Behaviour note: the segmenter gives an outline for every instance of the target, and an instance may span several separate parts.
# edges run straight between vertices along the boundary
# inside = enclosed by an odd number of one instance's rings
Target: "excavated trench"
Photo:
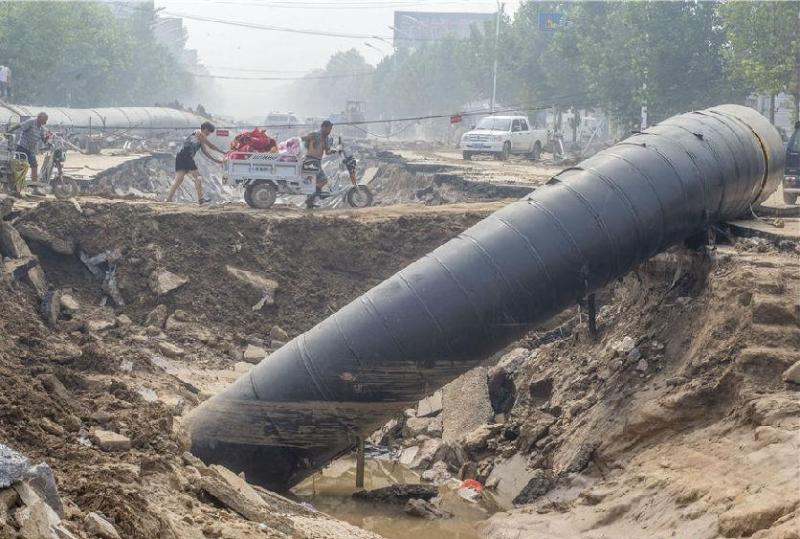
[[[401,159],[380,159],[365,155],[359,162],[360,171],[374,193],[374,204],[380,206],[399,204],[410,204],[439,205],[457,203],[518,199],[530,193],[535,186],[517,185],[472,180],[465,178],[463,170],[453,167],[420,163],[408,163]],[[79,182],[84,193],[98,196],[162,199],[169,190],[174,174],[174,155],[166,153],[138,157],[97,173],[92,179]],[[224,184],[218,167],[212,166],[205,160],[198,159],[206,195],[215,203],[243,202],[241,189]],[[197,199],[192,181],[186,180],[175,195],[178,202],[192,202]],[[277,206],[301,206],[305,197],[280,197]],[[326,167],[329,177],[336,172],[335,158]]]
[[[535,514],[526,511],[495,514],[482,528],[486,536],[506,537],[515,530],[546,530],[566,527],[563,514],[577,515],[580,531],[599,529],[617,536],[651,536],[650,524],[697,537],[748,536],[797,516],[800,499],[789,490],[798,477],[780,473],[794,454],[782,438],[795,384],[784,371],[798,358],[797,247],[784,255],[767,245],[752,264],[739,244],[712,254],[676,248],[632,269],[623,279],[600,289],[599,336],[588,335],[584,318],[567,315],[513,343],[525,351],[502,355],[498,369],[467,372],[479,385],[445,388],[438,432],[417,410],[404,413],[397,443],[387,442],[389,450],[418,471],[435,469],[451,519],[416,525],[395,511],[350,502],[349,463],[336,463],[344,472],[311,476],[295,493],[339,517],[392,538],[453,536],[477,538],[473,524],[495,511],[493,504],[469,506],[453,494],[462,479],[475,479],[492,491],[483,495],[505,509],[543,499]],[[211,516],[184,513],[195,504],[230,507],[230,503],[178,467],[187,444],[180,426],[185,414],[251,368],[270,349],[277,349],[394,272],[484,217],[491,207],[372,211],[305,214],[293,211],[258,212],[228,207],[205,210],[154,204],[81,201],[77,203],[46,203],[9,217],[34,252],[49,284],[41,302],[17,274],[4,275],[0,335],[1,403],[0,437],[35,459],[48,459],[70,508],[64,518],[80,521],[86,510],[101,510],[129,537],[154,537],[173,516],[205,531]],[[716,462],[741,471],[740,452],[761,464],[732,479],[724,498],[716,484],[691,485],[704,465],[691,459],[697,441],[712,441]],[[632,487],[639,476],[629,469],[674,455],[674,473],[643,487]],[[126,437],[131,451],[119,456],[98,453],[92,443],[100,426]],[[373,461],[368,485],[409,477],[400,468],[387,469]],[[482,399],[473,389],[485,384],[487,417],[473,430],[471,406]],[[746,439],[752,428],[768,428],[775,441],[767,448]],[[659,520],[642,501],[656,484],[659,514],[669,513],[669,520]],[[753,501],[739,497],[764,491],[763,477],[774,477],[767,490],[781,494]],[[767,505],[768,518],[730,511]],[[705,504],[688,515],[682,509],[700,499]],[[182,457],[186,466],[205,467],[191,455]],[[453,394],[461,416],[453,425]],[[694,515],[715,514],[713,524]]]
[[[261,212],[232,208],[196,209],[148,203],[81,200],[78,206],[68,202],[45,203],[9,216],[40,262],[51,288],[68,294],[81,305],[77,311],[63,309],[55,323],[43,322],[33,290],[23,281],[3,281],[0,312],[0,438],[32,458],[50,463],[76,526],[90,509],[103,512],[127,538],[157,537],[164,521],[183,521],[188,528],[205,529],[219,522],[233,530],[242,520],[201,489],[192,487],[180,456],[186,446],[176,431],[186,413],[252,367],[243,352],[251,347],[268,350],[278,338],[277,325],[290,337],[300,334],[395,271],[483,218],[492,208],[448,206],[404,211],[330,212],[309,215],[291,211]],[[769,420],[750,417],[754,393],[782,408],[780,375],[800,342],[790,305],[786,311],[790,321],[767,319],[783,332],[757,334],[749,318],[765,300],[746,291],[753,282],[782,284],[767,288],[772,297],[788,299],[797,287],[797,255],[746,241],[738,252],[703,255],[678,249],[651,261],[598,293],[600,338],[593,340],[574,307],[512,345],[526,349],[525,364],[500,361],[506,371],[487,380],[489,439],[482,446],[463,445],[459,457],[442,453],[450,478],[442,482],[443,509],[454,514],[451,519],[425,520],[406,515],[400,506],[355,502],[352,460],[345,458],[300,485],[291,496],[343,520],[391,539],[506,537],[531,515],[494,511],[516,495],[509,474],[528,480],[532,469],[560,469],[556,499],[538,509],[536,527],[564,526],[559,519],[587,508],[573,493],[586,490],[615,491],[602,481],[626,473],[628,462],[654,450],[680,455],[674,466],[693,466],[680,452],[691,445],[691,432],[714,440],[714,451],[728,465],[736,467],[735,454],[721,453],[727,440],[712,429],[735,432]],[[401,482],[417,482],[434,460],[408,462],[415,470],[385,459],[425,445],[404,417],[394,439],[367,462],[367,488]],[[130,437],[133,447],[128,453],[107,454],[87,446],[82,430],[71,431],[73,423],[88,431],[101,427]],[[113,272],[124,305],[119,305],[81,259],[117,251],[101,268]],[[462,477],[474,477],[486,485],[499,478],[480,504],[467,503],[455,493]],[[755,368],[753,353],[730,360],[753,343],[783,346],[771,368]],[[253,310],[263,294],[229,268],[253,273],[276,282],[272,303]],[[161,295],[153,289],[153,276],[165,270],[188,282]],[[648,413],[648,402],[664,402],[668,411],[674,399],[683,399],[672,417]],[[632,336],[641,355],[637,360],[614,350],[626,336]],[[669,505],[685,486],[677,482],[663,493],[670,518],[681,511]],[[776,467],[786,461],[784,447],[771,445]],[[741,264],[751,253],[767,258],[762,264]],[[615,515],[615,493],[599,505]],[[708,494],[712,509],[721,513],[722,501]],[[784,490],[792,481],[783,477],[772,485]],[[756,485],[758,469],[745,476]],[[640,521],[631,508],[631,527]],[[325,537],[356,537],[349,532]],[[778,478],[772,466],[764,472]]]

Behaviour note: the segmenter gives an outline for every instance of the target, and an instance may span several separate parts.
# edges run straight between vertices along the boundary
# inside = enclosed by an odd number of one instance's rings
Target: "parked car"
[[[513,154],[521,154],[526,155],[535,160],[540,158],[542,150],[547,140],[547,129],[533,129],[527,117],[523,116],[487,116],[480,120],[476,127],[463,135],[459,145],[462,150],[462,155],[465,160],[469,160],[475,155],[491,155],[503,161]]]
[[[785,163],[785,171],[783,183],[783,196],[785,204],[794,204],[800,194],[800,121],[795,126],[795,130],[788,142]]]

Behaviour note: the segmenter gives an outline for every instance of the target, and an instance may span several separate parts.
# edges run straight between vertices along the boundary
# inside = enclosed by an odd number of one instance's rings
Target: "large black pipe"
[[[545,186],[492,215],[388,279],[273,354],[231,386],[196,409],[188,419],[194,453],[207,462],[221,463],[237,472],[244,471],[248,480],[279,490],[291,486],[354,445],[358,437],[368,435],[395,414],[472,367],[522,335],[528,329],[628,271],[651,256],[699,232],[713,222],[736,217],[753,204],[763,201],[777,186],[783,167],[782,143],[777,131],[756,111],[734,104],[676,116],[560,173]]]

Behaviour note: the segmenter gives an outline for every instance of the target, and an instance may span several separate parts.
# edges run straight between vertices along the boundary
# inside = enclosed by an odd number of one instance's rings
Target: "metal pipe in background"
[[[783,147],[777,131],[756,111],[733,104],[674,117],[561,172],[542,188],[500,210],[391,277],[270,356],[220,394],[195,409],[188,418],[193,453],[205,461],[223,464],[252,481],[276,490],[287,489],[350,448],[390,418],[524,334],[533,325],[543,321],[656,254],[698,232],[715,221],[733,218],[769,196],[779,183],[783,169]]]
[[[0,105],[0,125],[16,124],[22,116],[35,117],[40,111],[48,114],[48,127],[53,130],[66,129],[85,132],[90,124],[94,130],[124,130],[132,132],[158,130],[170,130],[167,128],[196,129],[207,119],[196,114],[165,107],[116,107],[85,109],[79,109],[59,107],[42,107],[34,105]]]

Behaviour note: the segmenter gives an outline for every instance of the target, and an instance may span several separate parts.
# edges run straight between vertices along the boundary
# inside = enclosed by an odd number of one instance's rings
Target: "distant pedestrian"
[[[209,141],[207,137],[215,132],[215,126],[209,122],[204,122],[199,130],[195,131],[186,138],[181,149],[176,156],[175,167],[175,177],[167,198],[168,203],[173,201],[177,190],[182,183],[186,174],[191,175],[197,192],[198,202],[201,205],[211,201],[203,196],[202,178],[194,159],[195,155],[200,151],[211,160],[217,163],[223,162],[208,154],[207,147],[221,153],[225,153]]]

